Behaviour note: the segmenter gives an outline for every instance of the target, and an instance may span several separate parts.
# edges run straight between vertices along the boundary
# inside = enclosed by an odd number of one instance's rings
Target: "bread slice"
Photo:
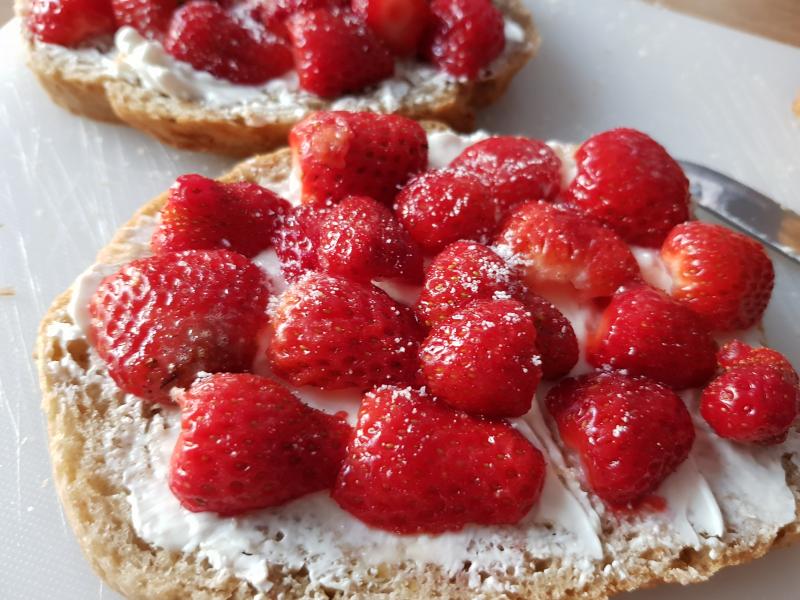
[[[290,127],[309,111],[330,109],[332,102],[320,99],[303,110],[275,110],[254,120],[245,118],[231,107],[216,107],[197,101],[188,101],[165,95],[122,76],[109,74],[103,67],[100,53],[82,52],[52,52],[54,47],[36,42],[24,26],[23,33],[28,50],[29,64],[45,89],[56,103],[77,114],[104,121],[120,121],[145,132],[167,144],[185,149],[243,156],[271,150],[285,143]],[[523,39],[510,45],[487,73],[474,81],[443,80],[437,84],[415,85],[396,108],[396,112],[417,119],[439,120],[462,132],[474,128],[476,110],[494,102],[504,93],[514,76],[536,52],[541,43],[532,18],[520,0],[494,0],[505,16],[515,22],[523,32]],[[30,0],[15,0],[16,13],[24,20],[28,13]],[[356,104],[361,96],[354,96]]]
[[[344,573],[336,587],[312,578],[309,568],[270,563],[268,571],[270,586],[265,595],[229,571],[216,569],[195,551],[167,550],[150,544],[135,532],[127,487],[109,449],[109,434],[121,419],[136,420],[140,434],[163,409],[142,403],[121,392],[108,377],[105,367],[77,329],[68,309],[72,288],[57,298],[42,321],[37,342],[37,358],[56,486],[68,517],[83,550],[97,573],[118,591],[129,598],[198,599],[383,597],[388,598],[457,598],[604,599],[616,593],[671,582],[686,584],[705,580],[721,568],[753,560],[777,546],[794,541],[800,536],[797,508],[800,504],[800,475],[798,459],[800,436],[793,430],[786,444],[759,452],[760,460],[783,475],[794,502],[794,520],[781,526],[763,522],[749,510],[739,511],[735,491],[717,498],[726,522],[725,531],[715,538],[702,536],[699,544],[682,543],[670,524],[657,512],[626,515],[609,514],[596,499],[586,496],[598,512],[603,556],[595,558],[552,554],[538,556],[534,549],[519,549],[524,559],[520,565],[475,571],[468,560],[455,572],[432,563],[386,562],[365,570],[362,557],[354,553],[341,565]],[[148,254],[148,244],[139,233],[143,227],[151,226],[167,198],[166,192],[145,204],[99,253],[97,263],[114,265]],[[272,186],[283,186],[290,174],[290,152],[285,149],[246,160],[222,177],[223,182],[245,180]],[[554,447],[546,446],[555,477],[572,489],[580,485],[576,467]],[[558,532],[542,526],[541,536],[558,536]],[[428,130],[444,127],[428,123]]]

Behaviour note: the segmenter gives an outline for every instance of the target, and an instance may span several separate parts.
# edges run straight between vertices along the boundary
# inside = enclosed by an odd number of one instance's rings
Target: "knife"
[[[757,191],[713,169],[687,161],[679,160],[680,164],[690,181],[691,193],[696,205],[742,232],[758,239],[771,248],[800,264],[800,215],[782,207],[773,200]]]

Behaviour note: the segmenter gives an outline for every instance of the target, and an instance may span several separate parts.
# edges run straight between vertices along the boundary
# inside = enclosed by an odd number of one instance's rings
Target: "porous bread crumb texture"
[[[200,103],[176,99],[108,75],[102,68],[55,62],[43,50],[37,50],[29,32],[23,26],[23,33],[28,49],[28,63],[53,101],[74,113],[102,121],[122,122],[145,132],[164,143],[180,148],[238,156],[244,156],[272,150],[284,144],[292,126],[298,119],[282,114],[270,123],[256,126],[245,123],[242,117]],[[396,113],[416,119],[429,119],[441,121],[460,131],[471,131],[475,127],[475,111],[494,102],[503,95],[515,75],[537,51],[540,41],[531,15],[520,0],[494,0],[503,13],[522,27],[525,34],[525,41],[496,71],[474,82],[453,82],[423,98],[412,93],[400,106]],[[24,20],[29,11],[30,0],[15,0],[15,13]],[[318,110],[325,110],[331,103],[320,99]]]
[[[49,443],[56,486],[69,520],[86,555],[96,572],[121,594],[134,599],[244,599],[258,596],[257,590],[229,573],[218,571],[192,553],[174,552],[155,547],[136,536],[121,475],[106,464],[105,438],[126,398],[105,373],[105,367],[84,339],[62,340],[47,333],[50,328],[73,325],[67,310],[70,290],[57,298],[41,323],[37,343],[37,359],[49,432]],[[361,569],[346,592],[325,588],[312,582],[305,570],[290,571],[275,563],[269,567],[272,588],[261,597],[278,598],[492,598],[558,600],[576,599],[601,600],[619,592],[654,586],[663,582],[690,583],[702,581],[725,566],[747,562],[800,537],[798,520],[776,531],[754,520],[737,531],[729,525],[720,543],[707,545],[698,550],[669,543],[669,534],[643,536],[646,527],[657,526],[658,520],[619,519],[607,513],[602,515],[603,559],[584,569],[565,560],[530,556],[524,569],[481,573],[478,587],[470,586],[466,563],[462,571],[450,576],[435,565],[386,564],[368,571]],[[98,262],[113,263],[131,260],[140,256],[143,247],[130,239],[138,224],[157,215],[167,198],[166,192],[142,207],[98,255]],[[287,149],[244,161],[221,180],[280,181],[289,175],[290,155]],[[796,504],[800,507],[800,474],[795,463],[786,457],[783,462]],[[159,410],[157,406],[142,406],[145,420]],[[352,557],[351,572],[358,566],[358,556]],[[574,477],[576,473],[563,470],[561,477]],[[442,128],[428,124],[428,130]]]

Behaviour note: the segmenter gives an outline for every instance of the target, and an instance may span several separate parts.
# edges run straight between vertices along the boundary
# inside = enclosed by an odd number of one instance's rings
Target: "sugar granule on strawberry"
[[[548,289],[554,286],[570,288],[589,298],[609,296],[622,285],[640,277],[639,267],[627,244],[613,231],[575,212],[557,207],[545,202],[528,202],[517,207],[508,218],[496,239],[496,247],[499,253],[519,268],[527,284],[534,292]]]
[[[117,28],[110,0],[32,0],[27,19],[27,27],[39,41],[70,47],[76,46],[95,37],[112,34]]]
[[[429,0],[352,0],[353,11],[360,16],[380,40],[396,55],[405,56],[416,54],[423,36],[431,25],[432,17]]]
[[[321,222],[318,253],[318,268],[327,273],[359,281],[368,282],[374,279],[394,279],[410,283],[418,283],[422,280],[423,268],[423,258],[422,251],[401,226],[390,209],[370,198],[362,196],[350,196],[332,208]]]
[[[111,0],[114,15],[118,26],[130,26],[137,30],[143,37],[160,40],[167,31],[172,14],[177,8],[178,4],[177,0]]]
[[[800,379],[790,363],[783,355],[769,348],[753,348],[735,339],[723,347],[718,354],[720,373],[703,391],[700,402],[701,415],[719,436],[738,442],[766,445],[782,443],[786,438],[800,411]]]
[[[695,434],[691,417],[682,400],[669,388],[643,377],[628,376],[617,372],[591,374],[563,381],[549,392],[545,404],[557,425],[563,444],[578,453],[589,485],[593,492],[612,506],[619,507],[636,503],[655,490],[687,457],[693,445]]]
[[[635,375],[643,375],[677,389],[682,389],[704,385],[713,376],[715,369],[716,342],[702,319],[688,308],[659,290],[640,284],[634,284],[621,290],[611,298],[588,342],[587,351],[588,362],[595,367],[625,370]]]
[[[427,37],[424,54],[437,66],[454,76],[475,79],[483,69],[489,66],[491,62],[501,54],[505,46],[505,36],[503,15],[491,0],[432,0],[433,25]]]
[[[397,197],[395,209],[399,220],[414,239],[429,253],[438,252],[449,244],[459,240],[472,240],[485,243],[494,226],[494,208],[489,191],[477,178],[465,172],[447,169],[429,171],[413,179],[405,186]]]
[[[249,374],[226,374],[202,377],[178,397],[181,413],[181,429],[170,462],[169,487],[184,507],[193,512],[215,512],[221,515],[237,515],[251,510],[280,505],[309,493],[331,488],[344,458],[346,445],[352,430],[342,417],[329,415],[305,405],[285,387],[269,379]]]
[[[343,508],[370,526],[401,534],[434,534],[462,529],[468,523],[487,525],[514,524],[524,517],[539,499],[545,478],[545,462],[541,452],[504,420],[487,420],[454,410],[416,390],[385,386],[365,395],[362,401],[354,436],[348,446],[346,458],[332,493],[333,499]]]
[[[269,296],[269,283],[259,268],[242,255],[224,250],[173,253],[134,260],[102,282],[89,303],[90,326],[89,339],[108,368],[109,375],[122,390],[150,401],[170,403],[170,388],[189,386],[199,372],[244,372],[250,370],[257,351],[257,333],[267,325],[266,308]]]
[[[179,177],[170,189],[167,201],[161,212],[160,222],[151,240],[152,251],[157,254],[194,249],[229,249],[249,257],[253,257],[271,245],[276,231],[291,208],[289,203],[267,189],[250,182],[223,183],[197,175],[190,174]]]
[[[273,34],[250,23],[246,25],[238,21],[218,4],[210,0],[193,0],[180,6],[173,14],[164,42],[164,49],[176,59],[189,63],[193,67],[234,83],[256,85],[281,75],[293,67],[292,52],[285,42]]]
[[[521,417],[530,410],[536,389],[541,379],[541,361],[536,345],[536,330],[530,314],[522,304],[514,300],[476,300],[458,310],[431,331],[420,347],[420,358],[427,387],[431,393],[452,407],[471,414],[489,417]]]
[[[389,383],[407,384],[415,381],[419,370],[418,349],[422,334],[410,309],[397,303],[381,290],[369,284],[364,285],[343,278],[309,272],[283,294],[271,322],[272,337],[268,355],[273,371],[297,386],[310,385],[325,389],[357,388],[364,390],[374,386]]]
[[[582,144],[576,153],[577,173],[566,193],[567,201],[581,211],[614,229],[630,244],[652,247],[659,247],[672,227],[689,219],[689,182],[679,165],[662,146],[644,133],[631,129],[614,129],[594,136]]]
[[[425,169],[428,162],[428,145],[426,132],[416,121],[397,115],[381,115],[363,112],[328,111],[315,113],[294,126],[289,134],[289,145],[292,151],[293,167],[300,177],[303,202],[309,204],[334,204],[351,195],[367,196],[390,206],[400,188],[415,174]]]
[[[523,202],[534,200],[553,201],[559,193],[561,185],[561,161],[552,149],[543,142],[529,138],[509,136],[499,136],[486,139],[469,146],[450,163],[451,168],[466,170],[481,179],[491,192],[492,200],[496,204],[498,221],[502,220],[514,206]]]
[[[387,47],[383,45],[358,17],[348,9],[318,9],[296,12],[285,21],[293,49],[295,67],[298,73],[300,88],[324,98],[332,98],[348,94],[356,93],[393,75],[394,71],[394,59]]]
[[[679,224],[671,230],[661,249],[661,255],[673,281],[671,295],[705,318],[713,329],[727,331],[752,327],[759,321],[766,309],[771,297],[775,275],[771,260],[761,245],[757,241],[719,225],[695,221]]]

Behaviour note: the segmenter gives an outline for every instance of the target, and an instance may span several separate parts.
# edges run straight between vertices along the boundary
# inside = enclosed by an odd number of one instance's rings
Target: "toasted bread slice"
[[[75,51],[36,42],[24,26],[23,33],[29,53],[29,65],[53,100],[74,113],[103,121],[122,122],[139,129],[170,145],[191,150],[243,156],[271,150],[285,143],[290,127],[310,111],[329,109],[334,102],[317,99],[311,104],[294,103],[290,110],[262,107],[256,119],[245,118],[235,105],[216,107],[201,101],[184,100],[163,94],[142,85],[141,81],[109,72],[99,52]],[[474,128],[476,110],[494,102],[505,92],[514,76],[537,51],[540,41],[532,17],[520,0],[495,0],[505,17],[516,24],[522,39],[513,41],[487,72],[474,81],[462,81],[451,78],[438,78],[436,83],[414,84],[394,108],[397,113],[416,119],[439,120],[462,132]],[[16,0],[16,12],[24,21],[29,9],[29,0]],[[357,107],[369,92],[352,97],[353,103],[347,105]],[[380,110],[373,103],[362,105],[372,110]]]

